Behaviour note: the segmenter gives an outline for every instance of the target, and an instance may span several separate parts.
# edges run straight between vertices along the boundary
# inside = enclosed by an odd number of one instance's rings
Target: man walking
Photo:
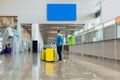
[[[58,33],[56,37],[56,41],[57,51],[59,57],[59,61],[62,61],[62,49],[63,41],[63,37],[60,33],[60,30],[58,30],[57,33]]]

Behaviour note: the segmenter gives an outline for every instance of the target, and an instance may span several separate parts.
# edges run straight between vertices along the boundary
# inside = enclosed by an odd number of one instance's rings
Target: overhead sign
[[[47,20],[50,21],[75,21],[76,19],[76,4],[47,4]]]

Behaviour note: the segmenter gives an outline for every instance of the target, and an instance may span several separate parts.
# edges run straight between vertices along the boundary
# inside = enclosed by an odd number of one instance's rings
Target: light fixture
[[[66,29],[64,30],[76,31],[78,29]]]
[[[24,24],[24,26],[31,26],[31,24]]]
[[[57,31],[49,31],[49,33],[57,33]]]
[[[65,29],[65,27],[51,27],[51,29]]]
[[[82,24],[73,24],[68,26],[77,26],[75,27],[80,26],[84,24]]]

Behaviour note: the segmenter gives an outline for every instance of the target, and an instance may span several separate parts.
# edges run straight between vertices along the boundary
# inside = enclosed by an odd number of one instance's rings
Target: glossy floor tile
[[[64,60],[66,61],[58,62],[50,62],[40,61],[40,55],[36,53],[30,53],[32,54],[24,53],[19,53],[21,54],[7,55],[0,55],[0,80],[120,80],[120,73],[119,68],[120,65],[114,62],[102,60],[100,59],[95,59],[87,57],[76,56],[74,55],[66,56]]]
[[[100,76],[90,71],[86,68],[79,66],[78,66],[71,61],[69,60],[65,61],[67,62],[57,62],[53,63],[45,62],[41,62],[41,69],[40,73],[41,72],[40,76],[41,80],[103,80]]]

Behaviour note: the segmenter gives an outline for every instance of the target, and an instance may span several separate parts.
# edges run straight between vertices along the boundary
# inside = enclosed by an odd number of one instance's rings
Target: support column
[[[39,50],[40,45],[39,47],[40,40],[39,37],[40,39],[39,25],[40,24],[32,24],[32,53],[33,51],[32,58],[33,56],[32,60],[33,58],[33,64],[32,73],[35,73],[32,75],[32,79],[34,80],[38,80],[39,78],[39,76],[40,72],[39,74],[40,66],[40,56],[39,53],[40,55]]]
[[[39,51],[39,24],[32,24],[32,52],[34,53],[38,53]]]

